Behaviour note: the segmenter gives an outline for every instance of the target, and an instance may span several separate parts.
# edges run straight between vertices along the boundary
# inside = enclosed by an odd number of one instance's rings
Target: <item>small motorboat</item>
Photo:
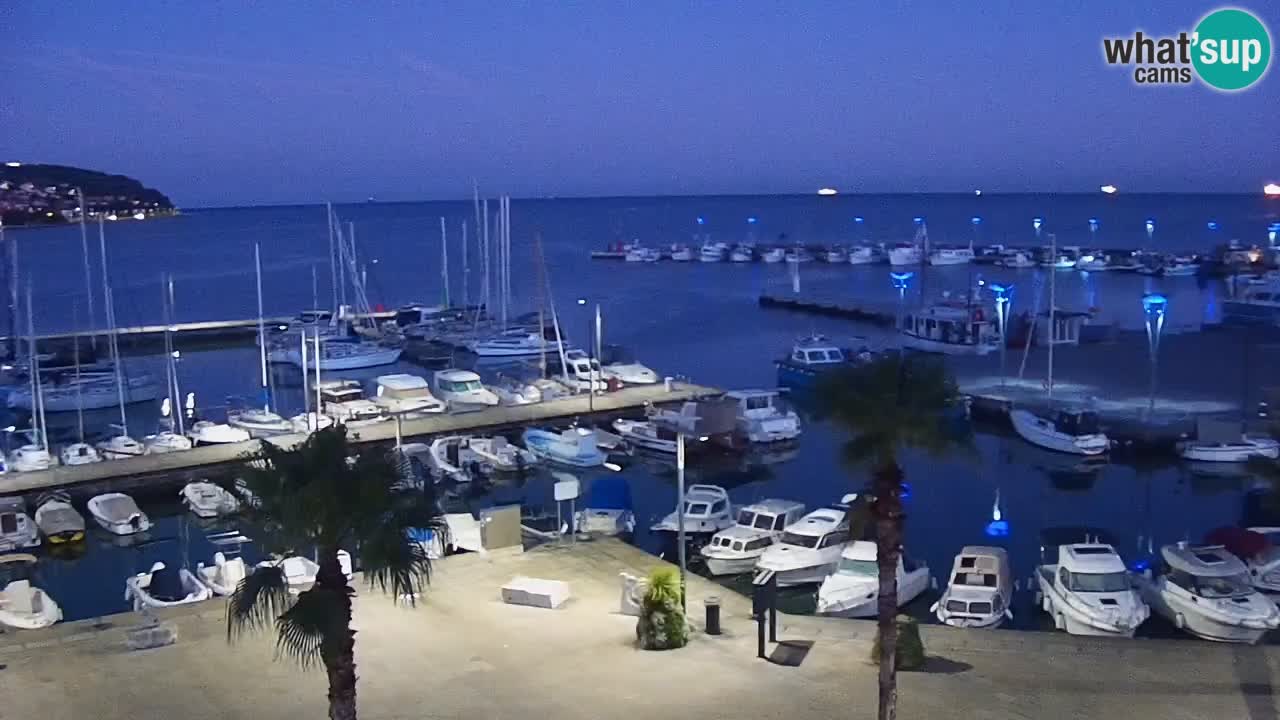
[[[50,544],[64,544],[83,540],[86,526],[84,518],[72,505],[68,494],[63,491],[53,491],[37,497],[34,522]]]
[[[435,371],[434,378],[434,395],[446,403],[449,409],[455,411],[497,406],[500,400],[493,392],[484,387],[478,374],[471,371],[455,369]]]
[[[846,496],[840,504],[814,510],[786,528],[776,542],[765,550],[756,564],[757,571],[774,573],[777,585],[783,587],[822,582],[833,572],[840,560],[842,551],[849,540],[848,504],[855,496]]]
[[[801,435],[800,417],[792,410],[783,405],[780,392],[773,390],[740,390],[726,393],[726,397],[730,398],[736,405],[735,430],[734,437],[738,444],[764,444],[794,441]]]
[[[235,427],[228,424],[216,423],[206,420],[201,420],[194,423],[188,430],[188,436],[196,446],[203,445],[226,444],[249,441],[252,437],[247,429]]]
[[[213,565],[207,566],[202,563],[197,564],[196,575],[203,584],[210,588],[214,594],[221,596],[227,596],[233,593],[241,580],[246,576],[247,570],[244,560],[239,557],[229,559],[221,552],[216,552],[213,557]]]
[[[1280,527],[1267,527],[1257,526],[1245,528],[1229,526],[1218,528],[1208,533],[1205,538],[1207,545],[1221,545],[1243,562],[1247,568],[1250,585],[1275,600],[1280,593]]]
[[[833,264],[846,264],[848,261],[848,252],[841,246],[836,245],[827,249],[822,258],[828,263]]]
[[[824,579],[819,589],[816,610],[818,614],[849,618],[872,617],[877,616],[879,583],[876,543],[871,541],[856,541],[845,546],[835,572]],[[897,607],[905,605],[927,590],[932,582],[928,567],[900,553],[897,565]]]
[[[43,590],[33,584],[33,579],[38,560],[34,555],[19,553],[0,556],[0,626],[30,630],[46,628],[62,620],[62,613],[58,604]]]
[[[1181,443],[1178,449],[1180,456],[1186,460],[1196,462],[1243,463],[1252,458],[1262,458],[1273,459],[1280,458],[1280,442],[1271,438],[1243,435],[1238,440],[1216,441],[1200,440]]]
[[[498,472],[523,472],[537,464],[538,457],[530,451],[513,444],[500,435],[492,437],[471,437],[466,440],[466,447],[487,467]]]
[[[275,558],[262,561],[256,567],[261,568],[279,565],[290,592],[296,594],[314,585],[320,566],[314,561],[306,557],[298,555],[292,555],[283,559]],[[351,556],[347,551],[338,549],[337,554],[341,569],[348,580],[354,578]]]
[[[135,501],[127,494],[111,492],[95,496],[88,501],[87,508],[90,514],[102,528],[115,535],[130,535],[147,531],[152,525],[147,515],[139,509]]]
[[[609,475],[594,479],[590,485],[585,506],[576,514],[575,521],[577,532],[592,535],[614,536],[634,532],[635,523],[632,502],[628,481],[624,476]],[[565,473],[553,473],[558,478],[573,479]]]
[[[163,429],[154,434],[145,436],[143,440],[143,453],[149,455],[176,452],[188,450],[194,446],[191,439],[183,435],[178,434],[169,429]]]
[[[762,253],[762,259],[764,263],[774,264],[783,262],[786,258],[786,252],[784,248],[779,247],[775,247],[767,250]]]
[[[727,251],[727,246],[723,243],[712,243],[708,242],[701,247],[699,253],[699,261],[705,263],[717,263],[723,260]]]
[[[67,466],[84,465],[99,462],[103,459],[96,449],[88,443],[78,442],[63,447],[59,452],[59,460],[62,465]]]
[[[1026,440],[1034,445],[1054,451],[1080,455],[1100,455],[1108,451],[1110,444],[1108,437],[1101,431],[1096,413],[1084,410],[1062,410],[1051,420],[1027,410],[1015,409],[1009,412],[1010,420],[1016,432]]]
[[[871,246],[863,245],[855,245],[848,250],[848,263],[851,265],[862,265],[874,263],[881,259],[877,249]]]
[[[483,477],[487,470],[481,458],[468,447],[469,436],[453,435],[435,438],[429,445],[429,463],[433,474],[437,479],[463,483]]]
[[[29,472],[49,469],[54,463],[53,459],[47,449],[43,445],[32,442],[18,447],[10,453],[7,465],[8,470],[19,472]]]
[[[308,434],[318,430],[333,427],[336,423],[334,419],[328,415],[311,411],[297,414],[289,418],[289,422],[293,427],[295,433],[302,434]]]
[[[749,263],[754,261],[754,248],[747,245],[737,245],[731,251],[729,257],[730,262],[737,263]]]
[[[1269,630],[1280,628],[1280,610],[1273,601],[1251,586],[1249,573],[1241,561],[1221,546],[1195,546],[1179,543],[1160,548],[1163,564],[1158,574],[1148,570],[1136,576],[1138,590],[1155,611],[1189,634],[1211,641],[1257,644]]]
[[[6,552],[17,549],[35,547],[41,544],[40,535],[37,524],[27,515],[24,501],[19,497],[5,497],[0,499],[0,552]]]
[[[707,544],[700,549],[700,553],[710,573],[715,576],[734,575],[752,571],[760,557],[782,533],[785,528],[801,519],[804,514],[804,505],[798,502],[776,499],[766,499],[740,508],[733,525],[716,533]]]
[[[688,246],[677,244],[671,246],[670,253],[670,259],[677,262],[690,262],[693,258],[693,252]]]
[[[618,419],[613,422],[613,427],[622,438],[632,446],[660,452],[673,454],[677,452],[677,433],[665,425],[649,421],[639,421],[624,419]]]
[[[399,373],[375,377],[376,393],[372,401],[380,406],[388,415],[399,416],[405,419],[414,419],[445,412],[447,405],[432,394],[429,383],[425,378],[410,374]]]
[[[779,384],[784,386],[807,389],[817,385],[820,377],[826,373],[849,367],[854,364],[872,359],[873,355],[869,348],[864,348],[856,354],[838,346],[825,336],[815,335],[799,339],[792,347],[790,354],[775,362]]]
[[[186,605],[204,601],[212,598],[212,591],[186,568],[174,569],[168,567],[162,562],[156,562],[149,571],[131,576],[126,579],[125,601],[132,601],[134,611]]]
[[[289,420],[268,409],[262,408],[249,408],[227,413],[228,423],[231,427],[245,431],[253,438],[263,438],[295,433],[294,426]]]
[[[562,347],[567,348],[563,339],[546,338],[546,331],[538,332],[536,328],[532,331],[521,329],[509,330],[492,337],[467,344],[467,350],[481,358],[534,356],[558,353]]]
[[[684,533],[707,534],[715,533],[732,525],[734,521],[734,509],[731,505],[726,491],[720,486],[704,484],[693,484],[686,490],[683,517]],[[673,511],[651,526],[651,532],[680,532],[680,519],[678,511]]]
[[[1087,537],[1084,542],[1054,543],[1051,539],[1058,532],[1050,529],[1042,537],[1042,564],[1038,566],[1035,576],[1038,586],[1038,602],[1043,610],[1052,617],[1056,628],[1073,635],[1131,637],[1149,615],[1150,609],[1134,586],[1133,578],[1112,545]],[[1056,560],[1052,557],[1056,549]]]
[[[579,427],[574,427],[560,432],[531,428],[525,430],[522,436],[522,440],[526,448],[541,459],[575,467],[596,467],[603,466],[607,460],[607,456],[598,446],[597,437],[593,430]]]
[[[649,385],[656,384],[659,380],[657,373],[646,366],[637,362],[615,363],[602,366],[600,370],[605,380],[616,379],[624,384],[633,385]]]
[[[1019,269],[1032,268],[1039,265],[1033,255],[1026,251],[1013,249],[1004,253],[997,259],[995,264],[1006,268]]]
[[[112,460],[138,457],[144,454],[145,450],[144,446],[134,438],[124,434],[120,434],[111,437],[101,442],[97,443],[96,448],[104,460]]]
[[[559,381],[577,392],[591,391],[599,393],[604,392],[608,389],[601,367],[598,361],[580,350],[569,350],[564,353],[565,371]]]
[[[235,495],[223,488],[213,483],[205,481],[198,481],[185,484],[179,494],[183,502],[196,516],[204,518],[210,518],[233,513],[239,509],[240,502]]]
[[[939,247],[930,252],[928,261],[931,266],[945,266],[967,264],[972,262],[975,258],[975,254],[972,248],[966,247]]]
[[[916,265],[920,265],[922,260],[923,255],[922,250],[920,245],[911,243],[898,243],[888,249],[888,258],[891,266],[898,267]]]
[[[524,406],[538,403],[543,400],[542,391],[535,385],[523,382],[515,378],[503,377],[489,385],[488,389],[498,397],[500,405],[505,407]]]
[[[942,623],[955,627],[976,628],[994,628],[1013,616],[1009,606],[1015,588],[1012,579],[1007,551],[1003,548],[986,546],[965,546],[954,560],[950,582],[931,610]]]

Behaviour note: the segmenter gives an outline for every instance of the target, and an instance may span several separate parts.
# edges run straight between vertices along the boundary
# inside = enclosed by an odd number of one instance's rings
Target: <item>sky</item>
[[[249,1],[63,3],[17,0],[0,4],[5,50],[0,68],[0,158],[66,164],[131,175],[165,192],[182,207],[467,197],[474,177],[486,190],[521,196],[807,193],[829,184],[844,192],[1093,191],[1104,182],[1135,191],[1257,192],[1265,182],[1280,182],[1280,71],[1274,68],[1249,91],[1225,95],[1200,86],[1135,86],[1130,69],[1106,66],[1100,43],[1104,36],[1177,33],[1220,5],[1211,2],[1082,0],[1066,3],[989,0],[981,2],[669,2],[403,2]],[[1255,1],[1239,5],[1259,15],[1280,41],[1280,3]]]

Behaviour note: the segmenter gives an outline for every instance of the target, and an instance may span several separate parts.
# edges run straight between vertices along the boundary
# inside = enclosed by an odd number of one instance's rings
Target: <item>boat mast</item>
[[[1056,233],[1048,233],[1051,244],[1051,254],[1052,264],[1050,268],[1049,291],[1049,316],[1048,333],[1049,341],[1047,371],[1047,395],[1050,400],[1053,396],[1053,383],[1054,353],[1056,342],[1056,286],[1057,266]]]
[[[99,213],[99,237],[105,306],[104,311],[107,319],[108,329],[108,344],[116,382],[121,422],[121,435],[128,436],[123,386],[113,296],[109,281],[103,214]]]
[[[537,254],[538,282],[538,332],[540,340],[539,366],[541,379],[546,379],[547,375],[546,343],[545,332],[545,308],[546,304],[545,285],[546,281],[541,239],[541,233],[536,233],[535,238],[535,246]]]
[[[96,350],[96,336],[92,333],[95,322],[95,311],[92,286],[86,223],[86,208],[82,188],[77,188],[77,193],[79,204],[79,226],[82,243],[82,253],[84,277],[87,297],[88,323],[90,334],[91,342]]]
[[[177,405],[182,399],[176,364],[178,358],[176,349],[171,338],[171,334],[173,330],[173,324],[176,319],[176,308],[173,276],[169,275],[167,283],[167,294],[169,319],[166,329],[166,335],[170,336],[167,361],[172,368],[173,380],[173,405],[172,409],[177,425],[179,435],[185,435],[185,420]]]
[[[107,289],[109,284],[107,262],[106,262],[104,217],[105,213],[98,213],[98,228],[100,251],[102,263],[101,270],[103,290],[104,314],[111,315],[110,302]],[[111,326],[111,321],[108,317],[108,325]]]
[[[485,307],[487,316],[491,318],[494,314],[491,302],[491,280],[490,243],[488,202],[486,198],[483,202],[483,217],[481,250],[483,271],[482,290],[483,303]]]
[[[468,240],[468,227],[467,222],[464,218],[461,223],[461,234],[462,288],[462,304],[464,309],[470,305],[469,290]]]
[[[321,343],[319,329],[317,328],[314,334],[313,341],[313,350],[312,357],[314,358],[315,380],[316,429],[318,430],[320,426],[319,419],[322,407],[321,388]],[[305,374],[304,376],[304,393],[305,391]],[[305,339],[305,329],[303,333]]]
[[[309,378],[308,365],[308,355],[307,338],[304,328],[300,334],[301,356],[302,393],[304,400],[304,417],[308,425],[308,429],[318,429],[318,407],[315,426],[311,424],[310,406],[310,394],[307,389],[306,385]]]
[[[39,439],[37,443],[46,453],[48,449],[44,408],[39,370],[39,363],[33,317],[32,293],[30,281],[27,282],[26,295],[30,363],[29,361],[31,375],[33,408],[32,425],[33,432],[38,433]]]
[[[18,292],[18,265],[17,242],[15,238],[4,244],[4,227],[2,218],[0,218],[0,243],[5,245],[9,260],[8,279],[10,295],[9,302],[9,358],[13,361],[17,360],[19,330],[18,325],[18,309],[19,305]]]
[[[268,378],[267,355],[264,320],[263,315],[263,300],[259,243],[255,243],[255,268],[259,340],[260,356],[261,386],[263,393],[263,407],[264,411],[270,412],[271,408],[270,395],[268,391]]]
[[[441,244],[441,276],[442,282],[443,304],[446,309],[451,306],[450,302],[449,283],[446,219],[442,216],[440,220]]]
[[[335,240],[334,223],[334,217],[331,203],[326,202],[329,246],[329,259],[331,279],[331,287],[334,317],[338,315],[338,282]]]
[[[168,305],[167,278],[163,273],[161,279],[162,301],[162,321],[165,327],[163,341],[165,357],[166,390],[171,414],[174,409],[175,398],[173,378],[171,333],[169,329],[171,322]],[[176,425],[172,425],[174,421],[170,416],[171,431],[176,429]]]
[[[74,367],[74,380],[76,387],[78,437],[79,443],[84,443],[84,424],[81,379],[81,366],[79,354],[79,341],[77,307],[73,301],[73,341]]]

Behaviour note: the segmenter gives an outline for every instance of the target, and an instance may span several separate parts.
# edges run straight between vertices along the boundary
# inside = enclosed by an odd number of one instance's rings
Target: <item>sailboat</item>
[[[39,367],[40,358],[36,351],[36,347],[31,300],[31,290],[28,284],[27,293],[29,360],[31,367],[31,395],[35,400],[35,409],[31,418],[32,429],[27,432],[28,442],[14,450],[10,455],[8,465],[13,471],[24,471],[45,470],[54,464],[48,449],[44,410],[40,392],[41,386]]]
[[[162,404],[162,426],[157,432],[144,438],[144,454],[159,454],[192,449],[193,443],[183,432],[181,413],[176,409],[181,397],[177,376],[176,357],[171,331],[173,314],[173,284],[171,276],[166,283],[162,283],[162,299],[166,329],[164,335],[167,395]]]
[[[107,304],[106,311],[110,333],[108,340],[115,375],[118,394],[118,405],[120,413],[120,424],[111,426],[120,432],[95,445],[104,459],[118,459],[139,456],[145,452],[141,443],[129,436],[123,389],[118,342],[116,331],[113,295],[109,285],[106,289]]]
[[[255,266],[257,297],[261,384],[263,396],[263,408],[247,408],[227,413],[228,425],[246,431],[253,437],[260,438],[286,434],[294,432],[293,423],[272,411],[267,362],[267,347],[263,311],[260,253],[259,245],[255,243]]]
[[[78,441],[62,448],[59,457],[62,464],[68,466],[89,464],[101,461],[101,457],[93,446],[85,442],[83,403],[77,403]],[[81,371],[79,344],[79,335],[75,334],[73,341],[73,350],[75,357],[75,372],[74,377],[76,389],[80,389]]]

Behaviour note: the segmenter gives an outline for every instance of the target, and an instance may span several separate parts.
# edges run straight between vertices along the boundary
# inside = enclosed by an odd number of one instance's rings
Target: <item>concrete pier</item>
[[[472,412],[441,414],[418,419],[385,422],[349,429],[348,434],[354,444],[394,442],[398,434],[404,440],[442,434],[486,432],[537,424],[566,422],[579,417],[640,412],[646,404],[674,403],[720,394],[718,389],[675,381],[669,391],[663,384],[630,387],[593,397],[585,395],[568,397],[525,406],[488,408]],[[76,466],[60,466],[40,471],[0,475],[0,495],[32,493],[53,488],[103,483],[126,478],[144,482],[147,477],[198,469],[236,461],[259,448],[259,440],[247,442],[205,446],[179,452],[135,457]],[[271,441],[283,447],[294,447],[306,438],[302,433],[273,437]]]
[[[361,718],[556,718],[567,720],[657,716],[705,720],[875,718],[877,668],[867,662],[875,626],[870,622],[780,615],[779,640],[812,646],[799,666],[787,667],[756,658],[755,631],[747,600],[695,575],[689,578],[688,602],[693,630],[689,647],[661,653],[634,649],[636,618],[619,614],[620,570],[641,574],[664,562],[614,540],[545,545],[529,552],[455,556],[435,563],[432,586],[413,609],[365,587],[358,578],[354,617],[359,709]],[[1127,640],[1071,637],[1061,633],[967,630],[925,625],[921,630],[930,658],[924,671],[899,674],[899,718],[982,718],[986,720],[1145,718],[1271,720],[1278,716],[1275,695],[1280,648],[1228,646],[1192,640]],[[0,689],[5,717],[61,720],[181,717],[187,720],[222,720],[326,716],[326,678],[322,669],[304,671],[286,660],[274,660],[274,634],[269,631],[228,645],[223,602],[211,602],[156,614],[178,629],[175,645],[138,652],[125,649],[126,629],[143,621],[136,613],[66,624],[43,631],[0,634]],[[573,597],[558,611],[504,604],[498,588],[517,575],[567,581]],[[724,635],[713,637],[701,633],[703,600],[712,594],[722,598]]]

